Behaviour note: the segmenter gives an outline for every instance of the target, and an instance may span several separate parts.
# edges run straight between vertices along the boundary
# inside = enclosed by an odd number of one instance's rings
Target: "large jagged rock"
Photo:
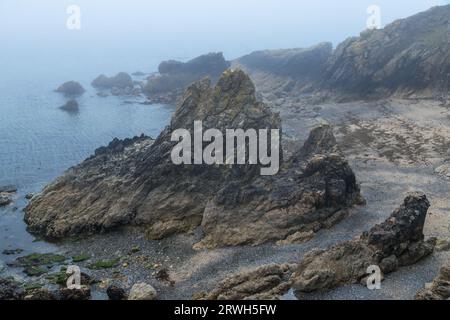
[[[82,95],[85,91],[81,84],[75,81],[68,81],[63,84],[55,90],[55,91],[63,94],[68,97],[74,97]]]
[[[426,285],[424,289],[420,290],[415,297],[416,300],[450,300],[450,266],[445,266],[441,268],[439,275],[436,278],[432,283]]]
[[[201,300],[269,300],[278,299],[290,289],[290,278],[292,273],[295,269],[296,265],[286,264],[272,264],[241,272],[227,278],[222,281],[209,293],[204,292],[198,293],[194,296],[194,299]]]
[[[321,89],[329,89],[351,97],[383,96],[396,93],[402,95],[421,92],[437,92],[446,93],[450,88],[450,33],[449,29],[450,5],[436,7],[408,18],[396,21],[379,30],[368,30],[361,33],[360,37],[349,38],[338,46],[327,63],[320,85]]]
[[[414,193],[407,196],[402,205],[392,213],[386,221],[374,227],[369,231],[364,233],[357,239],[339,244],[326,250],[314,250],[304,256],[292,278],[293,288],[300,293],[304,293],[332,288],[342,284],[358,282],[367,276],[367,267],[374,265],[378,265],[384,274],[392,272],[399,267],[413,264],[432,253],[434,246],[433,238],[424,242],[423,228],[428,209],[430,205],[425,195],[420,193]]]
[[[337,217],[343,217],[354,204],[364,204],[355,176],[345,159],[340,155],[331,128],[327,126],[322,126],[314,129],[302,148],[297,151],[292,158],[284,162],[278,174],[274,176],[262,176],[246,183],[234,182],[225,185],[207,205],[203,216],[202,227],[206,237],[195,246],[199,248],[226,245],[258,244],[273,240],[282,240],[290,237],[298,233],[315,232],[338,221]]]
[[[159,73],[149,78],[144,90],[150,100],[156,103],[160,103],[175,104],[178,99],[182,97],[183,93],[187,86],[193,82],[198,81],[205,77],[209,77],[214,84],[223,72],[230,67],[230,63],[225,60],[222,53],[211,53],[194,58],[186,63],[172,60],[162,62],[159,66]]]
[[[56,238],[83,233],[103,232],[124,224],[146,225],[150,239],[159,239],[175,233],[192,230],[202,225],[205,238],[197,247],[207,247],[243,244],[257,244],[273,240],[280,240],[301,230],[319,230],[331,218],[343,212],[361,199],[355,177],[347,163],[339,154],[330,128],[325,126],[314,130],[304,147],[300,148],[293,158],[282,163],[279,175],[260,177],[261,165],[174,165],[171,159],[171,152],[176,143],[171,141],[172,132],[177,129],[188,129],[193,135],[193,121],[203,120],[203,129],[216,128],[223,132],[227,129],[281,129],[279,116],[273,113],[263,104],[256,100],[254,85],[243,71],[225,71],[214,88],[207,79],[196,83],[188,88],[169,125],[155,141],[144,137],[126,141],[116,140],[79,165],[69,170],[61,177],[44,189],[43,193],[33,198],[26,210],[25,219],[31,231],[40,233],[47,237]]]

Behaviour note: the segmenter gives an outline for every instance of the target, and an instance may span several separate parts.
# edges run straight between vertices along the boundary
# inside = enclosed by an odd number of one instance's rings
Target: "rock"
[[[107,288],[107,294],[110,300],[126,300],[126,293],[124,289],[113,285]]]
[[[438,251],[450,251],[450,240],[448,239],[437,239],[435,250]]]
[[[60,107],[60,109],[69,112],[78,112],[79,110],[79,106],[77,101],[75,100],[69,100],[66,104]]]
[[[157,296],[157,292],[156,291],[151,285],[144,283],[138,283],[132,286],[128,300],[156,300]]]
[[[68,81],[70,82],[66,82],[59,87],[56,91],[57,92],[62,93],[66,96],[70,97],[74,97],[82,95],[85,91],[85,89],[78,82],[72,81]]]
[[[226,69],[230,67],[230,63],[225,60],[222,53],[210,53],[193,59],[185,63],[171,60],[162,62],[159,66],[159,74],[150,77],[144,88],[144,92],[148,95],[150,100],[155,103],[175,104],[177,100],[181,98],[187,86],[193,82],[198,81],[205,77],[209,77],[214,83]]]
[[[433,241],[424,241],[423,229],[428,209],[430,205],[425,195],[420,193],[414,193],[407,196],[402,205],[392,213],[390,217],[384,222],[363,233],[359,238],[336,245],[326,250],[314,250],[305,255],[300,263],[298,268],[292,277],[293,287],[299,294],[332,288],[342,284],[357,283],[367,275],[367,268],[372,265],[378,265],[384,274],[395,271],[399,267],[413,264],[429,255],[433,252],[434,245]]]
[[[434,280],[431,284],[426,285],[424,289],[420,290],[415,297],[416,300],[446,300],[450,299],[450,265],[442,267],[438,276]]]
[[[176,233],[192,231],[202,225],[204,238],[196,247],[211,247],[250,244],[254,245],[270,241],[283,240],[299,231],[304,232],[315,231],[330,225],[326,222],[336,214],[340,215],[356,204],[361,204],[361,196],[354,174],[338,149],[330,126],[322,126],[313,130],[304,146],[298,148],[293,157],[281,163],[280,173],[273,176],[261,176],[261,165],[212,166],[208,165],[174,165],[169,154],[176,143],[171,140],[172,131],[184,127],[193,132],[193,120],[203,120],[203,129],[214,128],[224,131],[228,128],[281,129],[280,117],[255,98],[255,88],[247,75],[239,70],[225,72],[213,88],[206,79],[189,86],[169,125],[155,141],[146,137],[124,140],[115,139],[108,147],[99,148],[92,157],[68,171],[32,200],[26,209],[25,219],[31,231],[53,238],[107,231],[121,225],[146,225],[148,238],[160,239]]]
[[[21,253],[25,250],[21,249],[7,249],[2,252],[3,255],[16,255]]]
[[[13,193],[17,192],[17,187],[13,186],[3,186],[1,187],[0,188],[0,193]]]
[[[117,89],[133,88],[133,81],[130,75],[124,72],[121,72],[116,75],[112,77],[108,77],[104,75],[101,75],[92,81],[91,85],[96,88],[103,89],[108,89],[119,88]]]
[[[0,207],[3,206],[9,205],[13,201],[11,195],[9,194],[0,194]]]
[[[25,300],[44,301],[48,301],[57,300],[57,297],[51,292],[47,289],[40,288],[42,289],[38,289],[27,291],[26,294],[23,299]]]
[[[365,30],[359,37],[349,38],[338,46],[328,61],[322,76],[320,87],[343,93],[351,97],[377,97],[391,94],[408,95],[412,92],[418,93],[422,91],[426,93],[437,92],[445,93],[450,87],[447,73],[450,66],[450,43],[448,39],[448,28],[450,13],[450,5],[430,8],[427,12],[420,13],[406,19],[397,20],[380,30]]]
[[[32,193],[28,193],[25,197],[25,199],[30,200],[34,197],[34,194]]]
[[[91,291],[89,287],[84,285],[82,285],[80,289],[71,289],[64,287],[60,288],[59,291],[59,296],[60,300],[77,300],[75,301],[82,300],[89,300],[91,297]]]
[[[22,288],[22,284],[11,278],[0,278],[0,300],[19,300],[23,298],[25,294],[25,292]]]
[[[280,265],[272,264],[241,272],[231,276],[218,283],[218,285],[209,293],[199,293],[194,296],[194,299],[201,300],[269,300],[278,299],[290,289],[290,283],[289,279],[296,266],[287,264]]]

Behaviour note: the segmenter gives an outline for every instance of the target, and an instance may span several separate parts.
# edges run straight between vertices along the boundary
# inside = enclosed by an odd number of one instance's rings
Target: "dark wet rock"
[[[445,266],[441,268],[438,276],[434,280],[432,283],[426,284],[425,288],[421,290],[416,294],[415,299],[418,300],[450,300],[450,266]]]
[[[281,265],[275,264],[259,267],[252,270],[244,271],[231,276],[221,281],[210,293],[199,293],[194,295],[193,299],[206,300],[269,300],[278,299],[290,289],[290,278],[292,273],[295,269],[296,265],[284,264]]]
[[[172,60],[162,62],[159,66],[159,74],[154,75],[149,78],[147,83],[144,88],[144,91],[149,97],[153,103],[175,104],[178,99],[181,98],[187,86],[196,81],[198,81],[205,77],[210,78],[214,84],[220,76],[226,69],[230,67],[230,63],[225,60],[222,53],[211,53],[197,57],[185,63]]]
[[[367,267],[378,264],[384,274],[395,271],[399,267],[411,265],[433,253],[435,243],[432,239],[424,241],[423,229],[428,209],[430,205],[425,195],[420,193],[414,193],[407,196],[402,205],[392,213],[387,220],[364,233],[357,239],[336,245],[326,250],[313,250],[304,256],[292,278],[293,287],[299,293],[304,293],[332,288],[342,284],[357,283],[367,276]]]
[[[79,105],[77,101],[75,100],[69,100],[64,105],[60,107],[60,109],[69,112],[78,112],[79,110]]]
[[[25,199],[30,200],[34,197],[34,194],[32,193],[28,193],[25,197]]]
[[[11,278],[0,278],[0,300],[19,300],[23,298],[25,294],[25,290],[23,289],[22,284],[15,280]]]
[[[77,82],[73,81],[69,81],[61,85],[57,90],[55,91],[63,94],[66,96],[70,97],[74,97],[82,95],[85,91],[85,90],[82,86],[82,85]]]
[[[173,130],[183,127],[193,132],[193,120],[202,120],[204,129],[216,128],[224,132],[228,128],[281,129],[280,117],[262,103],[256,101],[254,85],[243,71],[225,71],[214,88],[207,79],[194,84],[188,88],[169,125],[155,141],[144,137],[123,141],[117,139],[78,166],[71,169],[32,200],[26,211],[25,219],[31,231],[38,232],[47,237],[59,238],[71,235],[106,231],[125,224],[146,225],[150,239],[160,239],[176,233],[191,231],[201,225],[205,236],[199,247],[225,246],[243,244],[258,244],[270,241],[282,240],[300,231],[316,231],[323,227],[328,227],[336,214],[340,216],[355,204],[361,204],[361,198],[355,176],[348,164],[340,153],[330,127],[322,126],[312,131],[310,137],[303,147],[298,148],[293,157],[281,163],[280,173],[273,176],[261,176],[261,165],[212,166],[208,165],[174,165],[171,159],[171,152],[176,143],[170,140]]]
[[[21,253],[25,250],[17,248],[19,249],[7,249],[2,252],[3,255],[16,255]]]
[[[2,194],[0,194],[0,207],[3,206],[5,206],[11,204],[13,202],[12,197],[10,194],[4,193]]]
[[[77,288],[70,289],[66,287],[63,287],[59,289],[59,299],[62,300],[69,300],[73,301],[74,300],[78,301],[79,300],[90,300],[91,296],[91,289],[87,286],[82,285],[80,289],[75,289]]]
[[[121,72],[116,75],[112,77],[108,77],[104,75],[101,75],[92,81],[91,85],[96,88],[101,89],[108,89],[119,88],[117,89],[133,88],[133,81],[130,75],[124,72]]]
[[[54,293],[53,293],[47,289],[41,288],[40,289],[36,289],[27,291],[23,299],[25,300],[44,301],[48,301],[57,300],[57,298]]]
[[[126,300],[127,298],[125,290],[123,288],[113,285],[107,288],[107,294],[109,299],[112,300]]]
[[[3,186],[1,187],[0,188],[0,193],[14,193],[18,191],[17,187],[13,186]]]

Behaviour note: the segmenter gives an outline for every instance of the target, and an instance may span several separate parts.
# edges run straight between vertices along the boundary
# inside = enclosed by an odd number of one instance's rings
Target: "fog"
[[[441,0],[399,0],[395,1],[381,0],[347,0],[341,1],[323,0],[308,1],[278,0],[166,0],[162,1],[122,0],[0,0],[0,35],[2,46],[2,60],[5,65],[19,61],[23,62],[33,60],[33,67],[48,67],[49,59],[62,68],[88,61],[99,69],[114,69],[141,68],[154,69],[160,59],[175,58],[184,60],[209,51],[223,51],[227,59],[231,59],[258,49],[305,47],[324,41],[332,41],[335,45],[349,36],[356,35],[365,28],[368,17],[367,8],[374,3],[380,7],[382,25],[427,9],[433,6],[449,3]],[[80,30],[69,30],[66,25],[68,17],[67,7],[76,4],[81,10]]]

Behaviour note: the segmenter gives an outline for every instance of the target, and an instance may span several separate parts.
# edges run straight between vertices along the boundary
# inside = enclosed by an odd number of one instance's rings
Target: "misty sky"
[[[380,6],[383,26],[396,19],[406,17],[434,6],[450,3],[446,0],[345,0],[341,1],[327,0],[304,1],[298,0],[152,0],[145,1],[140,0],[0,0],[0,37],[7,54],[14,55],[19,51],[24,55],[32,53],[36,55],[53,52],[64,54],[90,55],[99,59],[109,52],[118,55],[127,55],[131,52],[138,52],[157,59],[161,57],[186,59],[208,51],[223,51],[228,59],[260,49],[302,47],[308,46],[324,41],[330,41],[336,44],[349,36],[358,35],[365,27],[368,16],[366,12],[369,5],[375,4]],[[73,3],[81,8],[81,31],[71,31],[66,28],[67,7]]]

